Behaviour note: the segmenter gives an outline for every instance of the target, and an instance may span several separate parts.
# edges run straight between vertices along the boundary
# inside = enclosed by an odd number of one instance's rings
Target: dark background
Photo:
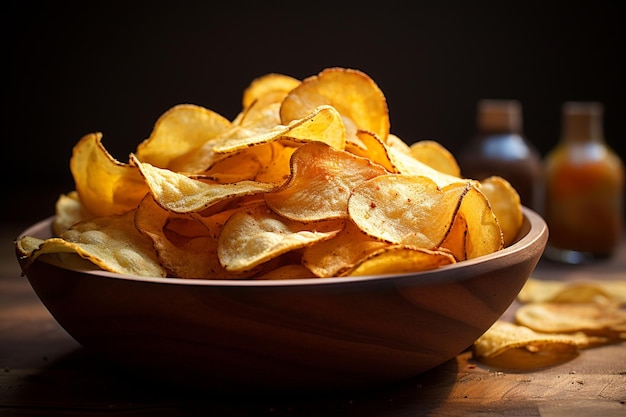
[[[112,155],[125,162],[138,143],[147,137],[159,115],[177,103],[199,104],[232,119],[240,110],[242,90],[255,78],[273,71],[302,79],[332,65],[359,69],[370,75],[383,91],[388,101],[392,132],[408,142],[433,138],[454,152],[475,132],[475,102],[482,98],[518,99],[522,102],[525,134],[544,155],[559,139],[561,103],[568,100],[596,100],[605,103],[605,133],[607,141],[623,158],[626,130],[624,77],[624,44],[625,8],[620,1],[544,2],[421,2],[417,1],[345,2],[337,1],[247,2],[176,1],[30,2],[13,0],[3,3],[4,77],[2,139],[2,219],[26,224],[52,214],[57,194],[74,189],[68,166],[72,147],[86,133],[103,131],[103,142]]]

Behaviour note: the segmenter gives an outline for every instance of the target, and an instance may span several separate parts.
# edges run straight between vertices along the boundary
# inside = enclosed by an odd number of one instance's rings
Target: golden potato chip
[[[523,217],[521,201],[519,195],[512,185],[502,177],[496,176],[491,176],[476,183],[481,192],[486,195],[487,198],[502,230],[505,247],[513,243],[518,234],[523,222]]]
[[[230,184],[218,184],[191,178],[186,175],[159,168],[147,163],[140,162],[135,156],[131,155],[131,162],[138,167],[156,201],[164,208],[171,211],[181,213],[196,212],[206,209],[212,205],[227,199],[270,191],[274,189],[275,185],[253,181],[242,181]]]
[[[463,224],[466,228],[465,241],[465,259],[470,259],[495,252],[503,248],[504,244],[504,240],[502,232],[495,214],[492,210],[486,196],[476,188],[475,183],[470,183],[469,189],[463,196],[457,215],[464,218]]]
[[[48,238],[29,254],[29,263],[34,261],[39,255],[57,253],[75,253],[104,270],[124,274],[142,276],[162,277],[166,275],[165,271],[158,262],[151,240],[140,233],[134,226],[134,210],[120,215],[94,218],[74,225],[57,238]],[[27,240],[21,244],[25,249],[29,243],[32,248],[32,242]]]
[[[450,151],[449,151],[438,142],[431,140],[423,140],[411,144],[409,148],[412,156],[419,161],[443,173],[457,177],[461,177],[461,170],[455,158]]]
[[[457,262],[463,261],[468,259],[468,251],[467,247],[468,235],[468,224],[465,216],[461,213],[458,212],[449,231],[440,245],[440,248],[448,250],[455,258]]]
[[[626,339],[626,311],[621,310],[613,304],[599,303],[567,303],[542,302],[522,305],[515,313],[515,318],[518,323],[539,332],[550,333],[564,333],[583,332],[590,335],[621,339]]]
[[[439,171],[424,163],[416,159],[413,155],[402,150],[398,147],[392,147],[388,146],[387,151],[395,172],[400,174],[416,176],[425,176],[433,180],[440,188],[450,184],[461,183],[466,183],[468,180]]]
[[[95,217],[94,215],[88,212],[81,202],[77,192],[75,190],[59,196],[55,204],[55,215],[52,226],[53,235],[58,236],[74,224],[80,221]]]
[[[539,333],[529,328],[504,321],[498,320],[481,336],[473,343],[472,350],[473,356],[478,360],[494,365],[503,366],[509,368],[527,368],[554,365],[570,359],[575,356],[580,348],[586,348],[589,344],[589,338],[582,332],[570,334],[551,334]]]
[[[420,141],[410,146],[391,132],[386,97],[370,77],[354,69],[328,68],[302,81],[282,74],[271,73],[253,80],[243,92],[241,110],[231,122],[213,111],[189,103],[174,106],[159,117],[149,137],[141,141],[127,163],[118,161],[105,150],[100,132],[84,136],[74,148],[70,164],[76,190],[58,197],[53,231],[60,237],[44,240],[26,237],[15,244],[24,257],[34,259],[44,253],[55,253],[54,258],[87,259],[105,269],[134,273],[145,263],[144,273],[195,279],[288,279],[292,277],[322,277],[419,271],[475,257],[503,248],[503,231],[514,240],[522,209],[510,184],[494,178],[482,182],[461,178],[454,157],[435,141]]]
[[[354,142],[346,143],[346,150],[355,155],[370,159],[373,162],[382,166],[391,173],[396,172],[396,169],[389,157],[386,144],[374,134],[370,132],[360,131],[357,132],[357,136],[360,140],[360,146],[354,146]]]
[[[341,276],[346,271],[353,268],[369,254],[379,249],[390,246],[389,243],[374,239],[364,233],[352,222],[346,222],[345,228],[335,236],[330,239],[319,242],[314,245],[308,246],[304,249],[302,256],[302,264],[319,277],[327,278],[325,277]]]
[[[140,160],[161,168],[171,168],[172,161],[198,149],[208,141],[216,137],[231,125],[229,120],[211,110],[199,106],[188,104],[182,104],[173,107],[167,111],[157,120],[149,138],[145,140],[138,145],[135,153]],[[177,169],[184,170],[183,166]]]
[[[522,303],[551,302],[561,302],[580,303],[591,302],[612,303],[623,306],[626,305],[626,280],[609,280],[595,279],[592,281],[571,281],[541,280],[536,278],[530,277],[518,295],[518,300]]]
[[[293,120],[287,125],[279,125],[268,131],[247,136],[241,136],[225,137],[213,142],[213,151],[217,153],[226,153],[235,152],[253,146],[281,139],[288,139],[292,141],[305,142],[318,141],[323,142],[337,149],[345,149],[345,129],[340,115],[333,107],[326,105],[320,105],[299,119]]]
[[[244,91],[242,99],[242,105],[245,109],[254,103],[260,101],[267,103],[278,102],[282,102],[286,95],[292,90],[300,84],[300,80],[283,74],[273,73],[269,73],[253,80],[250,84]]]
[[[159,262],[166,271],[168,276],[186,279],[239,279],[248,278],[253,274],[234,274],[227,271],[221,265],[217,256],[217,238],[227,217],[223,211],[219,216],[204,218],[200,218],[187,214],[179,214],[165,210],[156,203],[150,194],[142,202],[136,210],[134,220],[136,228],[152,240]]]
[[[145,195],[149,191],[138,170],[129,164],[122,163],[111,156],[101,143],[102,134],[98,133],[85,135],[74,147],[70,162],[70,168],[74,181],[76,191],[84,208],[95,216],[105,216],[115,214],[121,214],[136,207]]]
[[[285,183],[289,179],[291,172],[290,160],[297,147],[286,146],[277,142],[273,142],[267,145],[272,148],[272,157],[270,161],[260,169],[255,178],[256,181],[281,185]]]
[[[275,280],[294,279],[313,278],[317,278],[310,270],[299,264],[289,264],[287,265],[283,265],[255,277],[255,279],[262,280]]]
[[[253,146],[231,154],[217,161],[208,168],[201,176],[222,184],[229,183],[233,183],[246,180],[251,181],[256,179],[260,172],[273,162],[275,155],[275,148],[271,142],[257,146]]]
[[[274,191],[265,193],[265,201],[272,210],[287,218],[297,221],[315,221],[324,219],[341,218],[347,217],[347,211],[348,199],[353,188],[359,183],[367,179],[387,173],[385,169],[367,159],[356,156],[344,151],[337,150],[322,142],[311,142],[300,147],[293,153],[291,161],[291,176],[284,186]]]
[[[447,235],[463,197],[471,187],[471,183],[460,183],[452,184],[442,189],[430,178],[422,176],[387,174],[375,177],[356,186],[348,202],[349,217],[368,235],[388,242],[427,249],[436,249]]]
[[[455,263],[455,259],[449,252],[438,250],[432,250],[416,248],[412,248],[400,245],[390,245],[370,253],[365,257],[353,268],[343,273],[342,275],[351,276],[376,275],[385,274],[395,274],[424,271]]]
[[[266,205],[260,205],[245,208],[231,216],[224,226],[218,238],[218,256],[222,264],[227,271],[245,271],[250,269],[287,252],[302,248],[319,241],[331,238],[338,233],[343,227],[344,222],[335,220],[310,223],[295,222],[282,218],[274,213]]]
[[[384,140],[385,145],[389,148],[394,148],[394,150],[411,156],[411,151],[410,146],[405,141],[395,134],[389,133],[385,141]]]
[[[303,118],[315,108],[321,105],[329,105],[335,108],[341,115],[344,120],[347,137],[355,137],[358,130],[362,130],[372,132],[385,141],[389,133],[390,125],[386,98],[378,86],[369,76],[358,70],[341,68],[326,68],[318,74],[305,79],[286,96],[282,103],[280,114],[282,123],[287,124],[294,120]]]

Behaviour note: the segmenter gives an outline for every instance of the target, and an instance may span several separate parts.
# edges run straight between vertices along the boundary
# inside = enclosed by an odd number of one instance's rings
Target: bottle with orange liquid
[[[549,228],[549,241],[545,253],[547,258],[573,264],[584,263],[597,259],[610,257],[619,244],[623,230],[624,178],[624,166],[620,158],[605,142],[603,130],[603,104],[598,102],[565,102],[562,107],[561,140],[545,157],[545,210],[544,215]]]

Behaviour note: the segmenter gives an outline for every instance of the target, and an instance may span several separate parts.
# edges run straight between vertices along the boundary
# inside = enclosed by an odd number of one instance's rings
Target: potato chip
[[[230,121],[213,111],[199,106],[188,104],[182,104],[173,107],[167,111],[157,120],[149,138],[145,140],[138,145],[135,153],[140,160],[161,168],[171,168],[171,163],[181,157],[198,149],[208,141],[216,137],[231,125]],[[185,170],[184,167],[178,166],[178,170]]]
[[[402,150],[398,147],[389,147],[388,145],[387,149],[389,157],[396,173],[415,176],[425,176],[433,180],[440,188],[450,184],[461,183],[466,183],[468,180],[439,171],[413,157],[413,155]]]
[[[256,179],[260,172],[273,162],[275,155],[275,147],[270,143],[247,148],[229,155],[224,158],[217,161],[208,168],[201,176],[197,176],[197,178],[207,178],[221,184],[232,183],[243,181],[251,181]]]
[[[257,102],[261,101],[264,103],[282,102],[288,93],[300,84],[300,80],[283,74],[273,73],[269,73],[253,80],[250,84],[244,91],[242,99],[242,107],[247,108]]]
[[[70,165],[76,189],[58,198],[53,231],[58,237],[45,240],[26,237],[15,243],[25,259],[45,253],[56,253],[55,258],[88,259],[105,270],[134,273],[145,263],[145,273],[192,279],[287,279],[289,274],[300,277],[322,277],[419,271],[480,256],[503,248],[503,231],[509,243],[516,235],[522,208],[511,185],[495,178],[483,182],[462,178],[453,156],[435,141],[419,141],[410,146],[391,132],[386,98],[373,80],[359,70],[330,67],[301,81],[286,75],[271,73],[253,80],[243,92],[241,110],[231,122],[214,111],[192,104],[175,105],[159,117],[149,137],[141,141],[127,163],[116,160],[105,150],[100,132],[84,136],[74,147]]]
[[[440,247],[449,251],[454,257],[457,262],[463,261],[468,259],[468,233],[469,233],[467,220],[463,214],[458,212],[449,231],[440,245]]]
[[[355,155],[370,159],[373,162],[381,165],[388,171],[392,173],[396,173],[396,169],[389,157],[386,144],[374,134],[370,132],[360,131],[357,132],[357,136],[360,140],[360,146],[354,146],[354,142],[350,143],[346,143],[346,150]]]
[[[280,114],[282,123],[287,124],[294,120],[300,119],[304,117],[317,107],[321,105],[329,105],[335,108],[341,115],[345,122],[347,138],[355,137],[358,130],[372,132],[385,141],[389,133],[390,126],[388,110],[385,96],[375,82],[368,76],[362,72],[357,70],[341,68],[327,68],[318,74],[305,79],[286,96],[282,103]]]
[[[217,237],[229,216],[235,210],[225,210],[216,215],[205,217],[200,217],[189,214],[179,214],[166,211],[157,204],[151,196],[147,196],[137,209],[135,216],[135,225],[140,232],[151,238],[160,264],[166,269],[168,276],[177,277],[185,279],[242,279],[249,278],[260,270],[251,270],[244,274],[240,273],[232,273],[224,269],[219,261],[217,254]]]
[[[284,186],[274,191],[265,193],[265,201],[272,210],[289,219],[297,221],[316,221],[324,219],[343,218],[347,217],[348,198],[351,192],[357,184],[365,180],[386,173],[384,168],[373,163],[367,159],[356,156],[344,151],[337,150],[322,142],[312,142],[302,146],[293,153],[291,161],[291,176]]]
[[[291,158],[297,147],[286,146],[278,142],[274,142],[268,145],[272,150],[272,157],[270,161],[260,169],[255,178],[256,181],[281,185],[286,183],[291,174],[291,168],[290,164]]]
[[[279,125],[270,130],[248,136],[241,136],[225,137],[213,142],[213,151],[217,153],[228,153],[238,151],[253,146],[287,138],[292,141],[305,142],[318,141],[323,142],[337,149],[345,149],[345,128],[340,114],[333,107],[326,105],[320,105],[299,119],[293,120],[287,125]]]
[[[245,271],[259,265],[287,252],[302,248],[317,242],[331,238],[343,228],[343,222],[338,220],[321,222],[307,223],[294,222],[280,217],[274,213],[264,204],[246,208],[232,215],[225,224],[218,238],[218,256],[222,264],[227,271]]]
[[[472,350],[473,356],[478,360],[494,365],[503,366],[507,368],[527,368],[554,365],[570,359],[576,355],[579,349],[589,347],[589,338],[582,332],[570,334],[551,334],[539,333],[527,327],[504,321],[498,320],[481,336],[473,343]]]
[[[502,232],[495,214],[492,210],[488,200],[486,196],[476,188],[475,183],[470,183],[468,190],[463,196],[457,215],[464,218],[463,224],[466,228],[465,241],[465,259],[470,259],[489,254],[502,249],[504,245],[504,240]]]
[[[522,305],[515,313],[515,318],[518,323],[539,332],[550,333],[564,333],[583,332],[588,335],[605,336],[614,339],[626,339],[626,311],[621,310],[613,304],[601,303],[567,303],[541,302]]]
[[[372,252],[389,246],[389,243],[374,239],[362,232],[354,223],[349,221],[342,230],[336,236],[305,248],[302,255],[302,264],[319,277],[323,278],[343,275],[347,270],[352,269]]]
[[[147,163],[140,162],[135,156],[131,155],[131,162],[138,167],[155,199],[162,207],[174,212],[182,213],[197,212],[205,209],[219,202],[237,197],[270,191],[276,187],[272,184],[262,183],[254,181],[242,181],[230,184],[218,184],[191,178],[186,175],[159,168]]]
[[[425,271],[455,263],[454,257],[448,252],[440,250],[432,250],[408,247],[400,245],[390,245],[370,253],[362,259],[351,269],[342,274],[348,276],[378,275],[385,274],[397,274],[420,271]]]
[[[410,145],[410,151],[412,156],[419,161],[443,173],[457,177],[461,177],[461,170],[456,160],[450,151],[449,151],[438,142],[431,140],[421,140]]]
[[[349,217],[368,235],[392,243],[427,249],[436,249],[447,235],[463,197],[471,187],[470,183],[456,183],[440,189],[432,179],[422,176],[388,174],[375,177],[356,186],[348,202]]]
[[[29,254],[29,262],[33,262],[40,255],[52,253],[75,253],[91,262],[102,269],[122,274],[141,276],[162,277],[166,275],[165,271],[158,262],[151,240],[141,234],[134,226],[134,210],[120,215],[94,218],[74,225],[57,238],[51,238],[46,240]]]
[[[54,235],[58,236],[74,224],[80,221],[95,217],[94,215],[88,212],[81,202],[77,192],[75,190],[59,196],[55,204],[55,216],[52,225],[52,230]]]
[[[582,303],[589,302],[612,303],[623,306],[626,305],[626,280],[609,280],[595,279],[592,281],[583,281],[579,280],[566,282],[553,280],[541,280],[536,278],[530,277],[518,295],[518,300],[522,303],[557,302]]]
[[[129,164],[118,161],[110,155],[101,143],[102,135],[97,133],[84,136],[74,147],[70,163],[70,168],[75,184],[76,191],[82,204],[87,211],[95,216],[105,216],[115,214],[121,214],[136,207],[145,195],[149,191],[138,170]]]
[[[316,276],[309,270],[303,266],[299,264],[287,264],[276,268],[255,277],[255,279],[262,280],[276,280],[293,279],[316,278]]]
[[[497,176],[491,176],[480,181],[477,186],[480,190],[487,198],[502,230],[505,247],[513,243],[518,234],[523,222],[523,216],[521,202],[519,195],[512,185],[508,181],[501,177]]]

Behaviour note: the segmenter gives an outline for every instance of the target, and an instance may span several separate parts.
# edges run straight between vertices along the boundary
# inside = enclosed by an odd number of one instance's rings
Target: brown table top
[[[134,378],[116,368],[109,367],[79,345],[59,326],[34,293],[26,278],[22,277],[13,251],[12,240],[22,228],[3,224],[0,234],[0,392],[0,416],[17,416],[69,415],[76,416],[187,416],[191,415],[228,416],[440,416],[602,416],[626,416],[626,342],[583,350],[575,358],[553,367],[514,372],[495,369],[474,361],[469,351],[463,352],[454,359],[413,379],[380,389],[369,391],[295,397],[251,397],[247,395],[219,395],[215,393],[185,391],[177,388]],[[626,238],[616,255],[611,260],[583,266],[570,267],[542,260],[532,275],[537,278],[567,280],[584,278],[626,279]],[[510,319],[518,303],[514,303],[502,318]]]

